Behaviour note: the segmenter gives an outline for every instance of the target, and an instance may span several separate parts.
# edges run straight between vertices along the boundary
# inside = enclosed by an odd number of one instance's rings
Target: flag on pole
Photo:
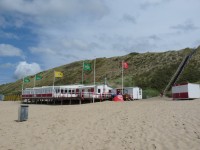
[[[127,62],[123,62],[123,67],[124,69],[128,69],[128,63]]]
[[[123,77],[124,75],[123,74],[124,70],[123,72],[124,69],[128,69],[128,63],[123,61],[122,62],[122,96],[124,94],[123,89],[123,85],[124,87],[123,83],[124,85],[123,80],[124,80]]]
[[[83,68],[84,71],[91,71],[92,70],[91,65],[90,63],[84,63]]]
[[[63,73],[58,71],[54,71],[54,76],[57,77],[63,77]]]
[[[42,78],[42,76],[37,74],[35,77],[35,80],[41,80]]]
[[[22,93],[23,95],[24,83],[29,83],[30,81],[29,77],[23,77],[22,84]]]
[[[26,83],[30,82],[30,79],[27,77],[26,76],[23,80],[24,83]]]

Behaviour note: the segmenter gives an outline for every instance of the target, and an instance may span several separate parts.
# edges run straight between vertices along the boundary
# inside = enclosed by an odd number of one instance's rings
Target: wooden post
[[[79,99],[79,104],[81,104],[81,99]]]

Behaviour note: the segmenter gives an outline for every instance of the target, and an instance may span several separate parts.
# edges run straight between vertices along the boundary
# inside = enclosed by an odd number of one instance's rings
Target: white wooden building
[[[0,94],[0,101],[3,101],[4,99],[4,95],[2,94]]]
[[[82,93],[82,97],[85,98],[94,98],[92,97],[99,99],[111,98],[112,88],[106,85],[102,84],[103,85],[92,85],[82,86],[80,89]]]
[[[142,89],[138,87],[124,87],[124,95],[126,93],[131,95],[133,99],[142,99]]]
[[[142,99],[142,89],[138,87],[124,87],[123,90],[123,94],[127,94],[130,95],[131,99],[135,100],[140,99]],[[121,89],[118,88],[114,90],[114,93],[118,95],[118,94],[122,94],[122,89]]]
[[[98,100],[102,100],[111,99],[111,92],[112,88],[108,86],[103,84],[103,85],[73,85],[53,86],[47,86],[30,88],[26,88],[26,89],[22,91],[22,98],[23,100],[28,102],[29,101],[53,101],[75,100],[79,100],[81,104],[82,99],[83,100],[93,100],[97,99]]]
[[[184,84],[177,84],[172,87],[172,98],[175,99],[193,99],[200,98],[200,84],[186,83]]]

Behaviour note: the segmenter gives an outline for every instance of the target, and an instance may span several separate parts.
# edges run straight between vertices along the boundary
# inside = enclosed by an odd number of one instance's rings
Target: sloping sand
[[[28,121],[22,122],[17,122],[19,102],[0,102],[0,149],[3,150],[77,150],[81,149],[88,150],[142,150],[152,150],[156,149],[161,150],[200,150],[200,100],[174,101],[167,99],[153,98],[153,99],[133,101],[129,102],[113,102],[109,101],[103,102],[79,105],[32,105],[34,104],[29,105],[29,117]]]

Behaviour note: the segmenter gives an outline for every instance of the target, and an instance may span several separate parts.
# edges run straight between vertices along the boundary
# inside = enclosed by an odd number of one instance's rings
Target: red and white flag
[[[126,69],[128,69],[128,63],[126,62],[123,63],[123,68]]]

